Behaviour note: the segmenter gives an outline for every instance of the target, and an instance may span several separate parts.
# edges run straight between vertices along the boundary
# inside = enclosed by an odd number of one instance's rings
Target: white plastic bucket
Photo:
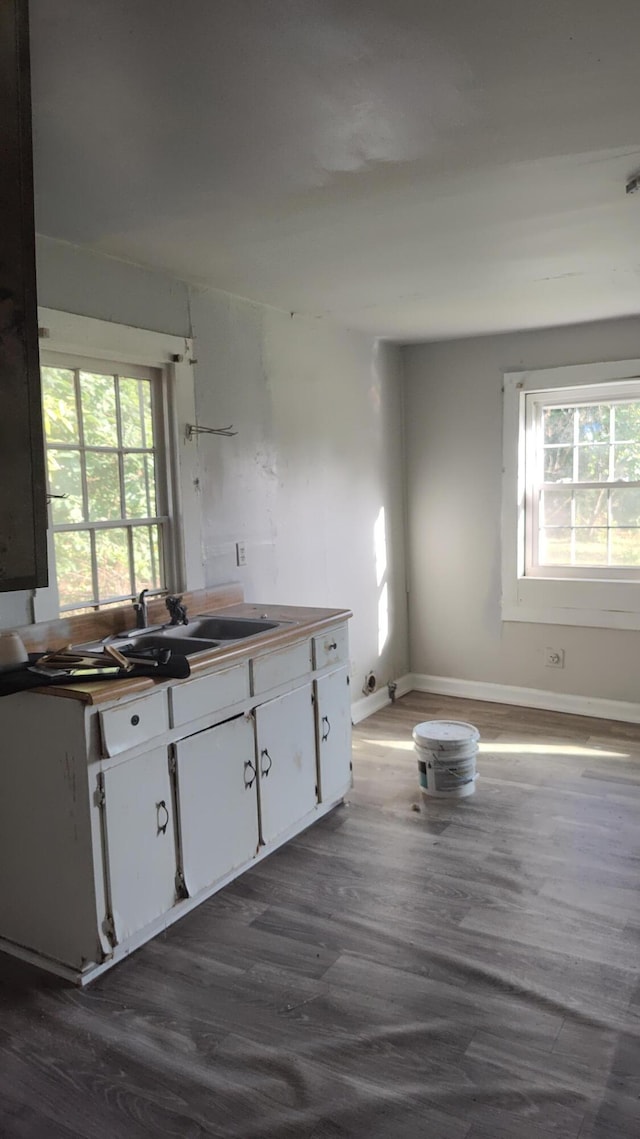
[[[479,732],[472,724],[456,721],[429,721],[417,725],[412,732],[418,764],[420,787],[423,795],[433,797],[462,798],[474,794],[476,777],[476,757],[478,748]]]

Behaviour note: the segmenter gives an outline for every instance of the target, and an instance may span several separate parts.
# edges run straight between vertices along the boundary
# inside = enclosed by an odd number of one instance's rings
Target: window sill
[[[502,598],[502,620],[506,622],[524,622],[632,630],[640,630],[640,583],[600,581],[518,578],[512,596]]]

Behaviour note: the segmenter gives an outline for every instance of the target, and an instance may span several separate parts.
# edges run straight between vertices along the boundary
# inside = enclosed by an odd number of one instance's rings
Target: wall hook
[[[210,428],[194,424],[186,424],[186,432],[187,438],[191,439],[196,434],[209,434],[230,437],[237,435],[239,433],[234,430],[232,425],[224,428]]]

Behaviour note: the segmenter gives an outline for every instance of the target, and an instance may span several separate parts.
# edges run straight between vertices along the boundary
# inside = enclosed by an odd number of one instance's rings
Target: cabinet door
[[[115,940],[120,943],[170,909],[176,900],[176,851],[172,796],[166,748],[157,748],[107,771],[103,774],[103,789],[104,831],[108,898],[114,925]]]
[[[183,875],[189,896],[194,896],[255,856],[258,848],[258,818],[254,728],[251,719],[242,716],[180,741],[176,746],[176,764]]]
[[[320,801],[324,803],[335,801],[342,797],[352,784],[351,765],[351,720],[350,693],[347,667],[316,680],[316,706]]]
[[[260,799],[261,834],[263,843],[268,844],[312,811],[317,801],[317,784],[313,711],[311,696],[311,684],[306,685],[258,707],[255,712],[256,722]]]
[[[47,584],[46,549],[46,492],[38,352],[31,141],[28,0],[5,0],[0,6],[0,146],[3,161],[0,177],[0,387],[3,396],[0,423],[0,591],[23,590]]]

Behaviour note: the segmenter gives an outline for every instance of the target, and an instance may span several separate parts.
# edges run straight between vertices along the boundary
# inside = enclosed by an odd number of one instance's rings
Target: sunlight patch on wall
[[[388,584],[386,580],[387,568],[387,547],[385,510],[383,505],[379,512],[374,525],[374,545],[376,576],[376,582],[379,590],[378,607],[378,654],[381,654],[388,639],[389,633],[389,603]]]
[[[389,616],[388,593],[388,585],[385,583],[380,594],[378,605],[378,653],[381,654],[387,641],[389,633]]]

